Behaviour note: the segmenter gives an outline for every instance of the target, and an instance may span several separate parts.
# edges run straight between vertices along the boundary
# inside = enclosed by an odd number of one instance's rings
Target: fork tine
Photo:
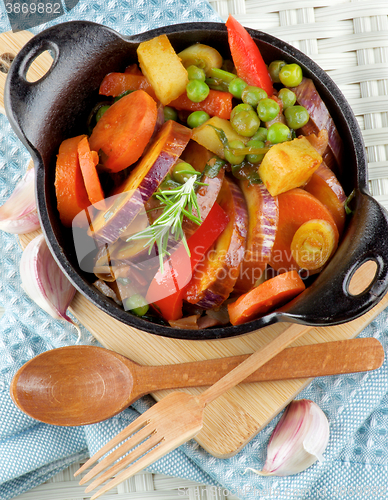
[[[139,430],[147,425],[148,420],[140,419],[139,416],[136,420],[126,427],[118,434],[104,446],[99,450],[82,466],[74,473],[74,476],[78,476],[78,475],[86,470],[108,452],[122,441]],[[146,415],[144,413],[143,417]]]
[[[165,455],[169,452],[178,447],[179,445],[171,446],[171,441],[166,441],[162,439],[159,445],[154,448],[149,452],[129,467],[120,473],[114,478],[96,492],[89,500],[94,500],[121,483],[139,472]]]
[[[79,484],[82,485],[94,477],[107,467],[112,464],[117,460],[124,455],[133,448],[150,436],[154,431],[154,430],[150,425],[146,425],[128,439],[122,443],[119,447],[110,453],[81,479]],[[106,444],[110,446],[110,451],[114,448],[117,443],[113,445],[112,440]]]
[[[159,444],[163,438],[155,433],[142,443],[134,450],[128,455],[124,457],[91,483],[85,490],[86,494],[95,489],[107,480],[114,477],[115,475],[127,466],[136,461],[140,457],[155,446]]]

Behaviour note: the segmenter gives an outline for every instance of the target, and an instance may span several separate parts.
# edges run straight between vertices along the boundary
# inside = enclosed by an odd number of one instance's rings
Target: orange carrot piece
[[[277,276],[263,283],[249,292],[239,297],[237,301],[228,305],[228,309],[231,325],[237,325],[245,323],[259,316],[264,314],[289,301],[304,290],[305,286],[297,271],[293,270]]]
[[[141,71],[136,63],[132,64],[130,64],[130,65],[126,67],[124,73],[129,74],[139,75],[142,76],[142,72]]]
[[[229,119],[232,108],[232,95],[228,92],[217,91],[211,89],[206,99],[200,102],[196,103],[190,100],[185,92],[176,99],[169,103],[170,106],[179,110],[196,111],[205,111],[211,116],[217,116],[224,119]]]
[[[104,209],[105,205],[103,201],[105,197],[96,168],[99,162],[98,152],[90,150],[89,142],[87,137],[84,137],[78,144],[77,151],[78,149],[78,154],[79,162],[87,193],[91,204],[97,204],[97,208]]]
[[[142,89],[143,90],[156,100],[156,96],[150,84],[144,75],[126,71],[125,73],[110,73],[105,76],[99,88],[99,94],[109,96],[116,97],[129,90],[133,91]]]
[[[291,254],[291,243],[294,235],[301,225],[310,220],[315,219],[320,219],[325,220],[332,225],[335,235],[335,247],[337,246],[339,235],[337,227],[332,216],[329,211],[316,197],[301,188],[296,188],[283,193],[278,196],[279,212],[279,222],[271,257],[270,264],[277,271],[285,271],[293,269],[300,269]]]
[[[142,154],[150,139],[154,131],[157,117],[157,108],[156,103],[144,90],[138,90],[122,98],[112,105],[103,115],[93,130],[89,140],[91,150],[104,153],[105,157],[102,161],[106,169],[111,173],[119,172],[136,162]]]
[[[79,163],[77,147],[79,142],[87,136],[81,135],[76,137],[64,140],[59,147],[59,152],[57,158],[55,176],[55,186],[57,201],[57,206],[62,224],[67,227],[71,227],[74,217],[80,212],[90,206],[90,202],[87,193],[81,171]]]

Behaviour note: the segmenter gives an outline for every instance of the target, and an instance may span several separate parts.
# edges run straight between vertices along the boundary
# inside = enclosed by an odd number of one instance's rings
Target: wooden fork
[[[196,396],[177,391],[170,394],[153,406],[124,429],[86,462],[75,474],[76,476],[83,472],[107,453],[111,451],[105,458],[84,476],[79,484],[84,484],[102,472],[84,491],[89,493],[107,480],[114,477],[92,496],[91,500],[95,499],[145,468],[168,453],[194,437],[201,429],[203,425],[203,413],[205,406],[228,390],[235,386],[256,370],[313,327],[304,325],[292,324],[277,337],[249,357],[243,362],[200,395]],[[103,472],[109,465],[113,466]],[[121,443],[118,448],[111,452]]]

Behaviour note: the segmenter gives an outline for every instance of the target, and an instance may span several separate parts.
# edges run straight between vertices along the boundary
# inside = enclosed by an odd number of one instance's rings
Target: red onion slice
[[[318,133],[321,129],[326,129],[328,133],[328,147],[323,155],[323,159],[328,167],[332,169],[338,168],[341,164],[343,149],[343,143],[341,138],[328,109],[320,96],[312,80],[304,77],[301,84],[290,89],[296,94],[298,103],[303,106],[308,110],[310,116],[310,120],[305,126],[300,129],[304,136],[313,133]]]
[[[240,269],[239,278],[236,283],[234,290],[243,293],[249,291],[262,276],[267,264],[270,260],[278,226],[279,218],[279,211],[277,197],[273,197],[268,191],[264,184],[251,184],[247,181],[241,181],[240,185],[246,201],[248,210],[248,223],[247,246],[243,261]]]

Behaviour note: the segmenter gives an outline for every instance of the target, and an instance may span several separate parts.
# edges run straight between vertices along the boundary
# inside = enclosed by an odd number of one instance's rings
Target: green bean
[[[124,302],[124,306],[125,310],[129,310],[134,314],[137,316],[143,316],[148,312],[149,306],[142,295],[140,294],[134,294],[134,295],[127,297]]]

